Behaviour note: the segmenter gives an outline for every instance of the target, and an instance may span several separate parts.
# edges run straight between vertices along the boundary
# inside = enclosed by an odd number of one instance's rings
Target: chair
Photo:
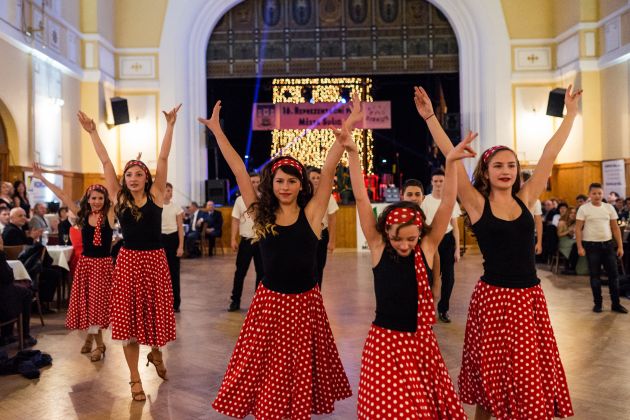
[[[565,261],[567,260],[565,256],[557,249],[556,249],[555,253],[551,256],[550,265],[550,271],[556,274],[558,273],[560,260],[564,260]]]
[[[7,257],[7,260],[17,260],[19,255],[22,251],[24,249],[24,245],[18,245],[14,246],[4,246],[4,251]]]
[[[209,254],[209,249],[207,237],[206,235],[207,223],[204,221],[201,226],[200,233],[200,237],[199,239],[195,241],[195,246],[199,246],[200,251],[202,256],[208,256]]]
[[[0,327],[8,325],[10,325],[17,322],[18,336],[18,347],[20,351],[24,350],[24,346],[23,325],[23,317],[22,313],[19,313],[18,317],[2,322],[0,322]]]
[[[216,255],[217,249],[220,250],[222,255],[225,255],[224,245],[223,243],[222,236],[217,236],[219,237],[215,237],[215,240],[213,249],[209,251],[213,254],[211,255]]]

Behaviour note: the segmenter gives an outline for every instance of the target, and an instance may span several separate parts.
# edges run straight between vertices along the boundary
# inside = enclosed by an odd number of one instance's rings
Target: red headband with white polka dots
[[[293,167],[299,171],[301,174],[302,172],[302,167],[300,163],[296,160],[291,158],[286,157],[288,158],[283,158],[274,163],[272,167],[272,173],[275,173],[277,169],[278,169],[282,166],[289,166]]]
[[[413,219],[413,224],[421,228],[423,224],[421,215],[416,211],[412,209],[406,208],[396,208],[389,213],[386,220],[386,225],[392,225],[396,224],[405,223]]]
[[[501,150],[512,150],[506,146],[501,145],[497,145],[488,149],[483,153],[482,157],[483,163],[487,163],[490,157],[495,153]]]

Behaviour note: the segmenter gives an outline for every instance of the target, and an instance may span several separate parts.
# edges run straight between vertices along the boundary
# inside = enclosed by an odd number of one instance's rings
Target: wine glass
[[[63,241],[63,245],[68,245],[69,237],[70,236],[66,233],[64,233],[62,237]]]

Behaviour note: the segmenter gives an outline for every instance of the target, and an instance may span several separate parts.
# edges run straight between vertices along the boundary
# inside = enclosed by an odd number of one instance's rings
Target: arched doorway
[[[0,180],[7,181],[9,173],[8,169],[9,159],[9,152],[7,132],[1,114],[0,117]]]

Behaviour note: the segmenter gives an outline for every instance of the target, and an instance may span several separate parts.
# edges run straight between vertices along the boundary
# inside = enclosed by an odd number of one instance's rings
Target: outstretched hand
[[[43,171],[41,165],[35,162],[33,162],[32,169],[32,177],[41,180],[43,177]]]
[[[350,115],[344,122],[342,128],[346,130],[351,133],[354,128],[359,122],[363,121],[363,115],[362,104],[360,99],[358,93],[354,92],[352,96],[352,100],[350,105],[351,111]]]
[[[334,134],[336,138],[336,140],[345,150],[349,152],[358,151],[357,146],[353,139],[352,132],[347,131],[345,128],[332,128]]]
[[[168,112],[164,111],[162,111],[166,119],[168,125],[173,127],[175,123],[177,118],[177,113],[180,109],[182,105],[181,102],[179,105],[172,109]]]
[[[214,132],[218,130],[221,130],[220,119],[221,102],[219,99],[214,106],[210,119],[206,119],[199,117],[198,121],[203,124],[209,129]]]
[[[419,114],[423,119],[427,120],[430,116],[434,114],[433,106],[430,98],[426,92],[423,87],[416,86],[414,89],[414,101],[417,110]]]
[[[565,95],[565,105],[567,109],[567,115],[575,116],[577,113],[579,100],[583,91],[582,89],[576,90],[578,91],[573,92],[573,86],[571,83],[566,90]]]
[[[467,158],[471,158],[476,156],[476,152],[469,146],[479,134],[469,131],[467,136],[455,147],[448,153],[446,157],[447,161],[454,161],[463,159]]]
[[[90,134],[96,131],[96,125],[93,119],[91,119],[88,115],[81,111],[78,111],[77,116],[80,123],[84,130]]]

